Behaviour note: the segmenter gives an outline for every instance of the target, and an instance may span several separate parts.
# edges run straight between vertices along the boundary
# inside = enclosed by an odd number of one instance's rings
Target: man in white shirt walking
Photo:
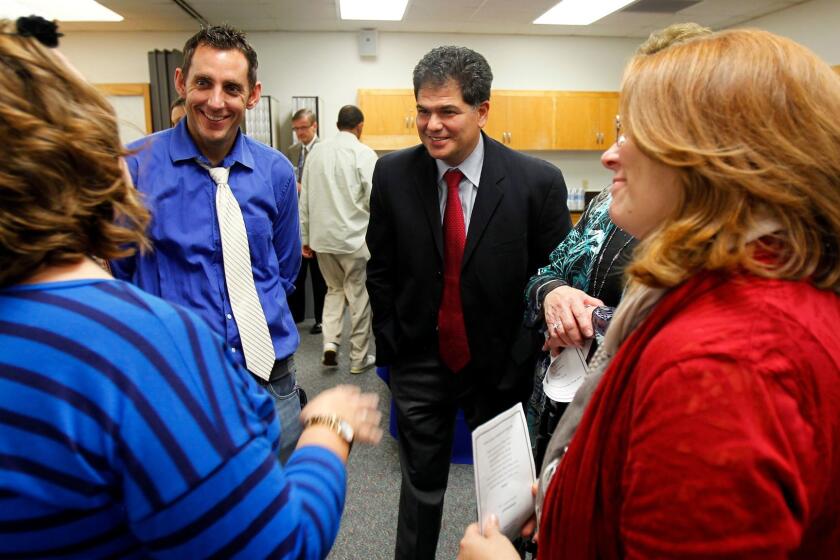
[[[318,253],[318,264],[327,285],[323,316],[324,350],[322,364],[328,367],[337,367],[337,353],[340,346],[345,309],[349,307],[351,320],[350,351],[351,373],[361,373],[374,365],[375,358],[368,353],[371,335],[371,312],[366,286],[366,264],[370,257],[365,241],[369,219],[372,176],[377,157],[374,151],[360,142],[364,121],[363,113],[352,104],[340,108],[337,122],[338,134],[330,140],[323,140],[314,146],[309,155],[304,169],[299,205],[304,256],[311,251]]]

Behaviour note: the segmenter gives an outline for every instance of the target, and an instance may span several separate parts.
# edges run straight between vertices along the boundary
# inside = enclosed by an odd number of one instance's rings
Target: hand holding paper
[[[536,475],[526,421],[522,405],[518,404],[477,428],[472,435],[476,491],[479,522],[483,524],[492,514],[498,518],[501,533],[511,539],[519,535],[520,529],[533,514],[533,502],[532,488]]]
[[[458,560],[519,560],[520,556],[509,540],[499,532],[498,519],[491,514],[481,531],[477,523],[471,524],[467,529],[460,543]]]

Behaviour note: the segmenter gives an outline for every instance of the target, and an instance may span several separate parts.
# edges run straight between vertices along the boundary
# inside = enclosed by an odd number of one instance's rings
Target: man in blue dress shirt
[[[300,404],[293,355],[300,341],[287,301],[299,269],[301,252],[295,174],[290,162],[275,150],[246,137],[238,130],[246,110],[257,105],[262,87],[256,79],[257,55],[242,33],[227,26],[215,26],[201,30],[184,44],[184,65],[175,72],[176,90],[185,100],[187,117],[173,128],[152,135],[130,146],[134,153],[127,158],[130,175],[153,215],[149,233],[155,249],[149,253],[112,263],[114,274],[157,296],[193,309],[222,337],[228,351],[272,394],[282,427],[280,457],[284,462],[293,449],[301,431],[299,420]],[[185,344],[193,343],[185,333]]]

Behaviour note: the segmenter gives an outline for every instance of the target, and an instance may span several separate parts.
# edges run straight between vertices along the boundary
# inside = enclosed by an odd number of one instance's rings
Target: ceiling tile
[[[555,4],[555,0],[410,0],[404,22],[364,22],[339,20],[335,0],[187,0],[194,9],[212,23],[226,22],[247,31],[351,31],[371,27],[384,31],[504,34],[609,36],[616,37],[644,37],[651,31],[677,22],[694,21],[717,29],[746,22],[761,16],[801,3],[807,0],[705,0],[673,15],[620,12],[610,15],[590,26],[553,26],[531,25],[532,21]],[[98,30],[125,31],[148,31],[195,30],[198,23],[171,0],[99,0],[106,6],[125,16],[125,21],[117,23],[62,23],[62,29],[70,31]]]

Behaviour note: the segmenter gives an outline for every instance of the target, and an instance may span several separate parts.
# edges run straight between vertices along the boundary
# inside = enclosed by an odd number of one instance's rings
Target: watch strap
[[[315,425],[321,425],[327,427],[333,431],[347,443],[352,445],[353,439],[353,432],[351,427],[344,421],[335,414],[319,414],[308,417],[304,424],[305,428]]]

